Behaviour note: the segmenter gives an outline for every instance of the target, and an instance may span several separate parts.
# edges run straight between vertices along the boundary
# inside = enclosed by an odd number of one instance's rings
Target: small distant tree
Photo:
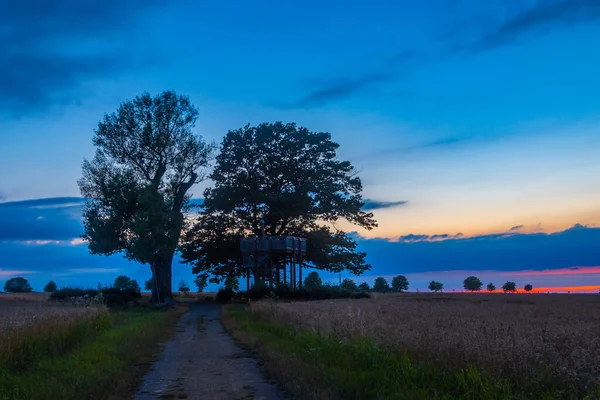
[[[116,289],[123,290],[127,289],[129,287],[131,279],[127,276],[121,275],[116,278],[113,285]]]
[[[230,289],[236,292],[239,291],[239,286],[240,286],[238,277],[231,275],[229,275],[226,279],[224,285],[225,289]]]
[[[502,288],[504,292],[516,292],[516,283],[511,281],[506,281],[502,287]]]
[[[308,290],[312,290],[320,287],[323,285],[322,280],[319,275],[316,271],[313,271],[308,274],[304,281],[304,288]]]
[[[435,281],[431,281],[429,284],[428,289],[435,292],[442,291],[444,286],[442,283]]]
[[[190,291],[190,289],[185,280],[180,280],[178,287],[178,291],[184,293],[184,294],[188,294]]]
[[[406,290],[408,290],[409,284],[408,280],[405,276],[399,275],[400,276],[395,276],[392,280],[392,291],[397,292],[402,292]]]
[[[147,291],[152,291],[154,287],[154,281],[152,277],[144,282],[144,290]]]
[[[130,280],[128,285],[127,288],[135,291],[136,292],[140,292],[141,290],[141,289],[137,281],[138,280]]]
[[[16,277],[10,279],[6,281],[4,287],[4,291],[11,293],[23,293],[32,292],[32,289],[26,278],[21,277]]]
[[[490,292],[494,292],[492,291],[496,290],[496,286],[494,284],[490,282],[489,284],[488,282],[487,289]]]
[[[370,291],[370,287],[368,283],[366,282],[364,282],[359,285],[358,286],[358,290],[362,292],[368,292]]]
[[[48,292],[52,293],[56,291],[57,290],[57,286],[55,282],[53,281],[49,281],[48,284],[46,284],[43,290],[45,291],[43,292]]]
[[[463,285],[464,289],[467,290],[474,292],[472,291],[478,291],[482,289],[483,284],[480,279],[474,276],[469,276],[464,280]]]
[[[527,284],[524,286],[524,290],[527,292],[531,292],[533,290],[533,286],[531,284]]]
[[[377,277],[374,282],[373,290],[376,292],[380,292],[383,293],[388,292],[390,291],[390,287],[388,282],[385,278],[381,277]]]
[[[194,281],[194,285],[195,284],[198,290],[198,293],[202,293],[208,284],[208,280],[206,276],[202,275],[199,276],[198,275]]]
[[[358,291],[358,288],[356,284],[353,280],[349,278],[345,278],[340,285],[342,289],[347,291],[354,292]]]

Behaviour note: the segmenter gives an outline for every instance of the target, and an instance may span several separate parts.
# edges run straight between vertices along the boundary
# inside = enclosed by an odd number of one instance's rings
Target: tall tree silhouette
[[[362,184],[350,162],[338,160],[336,151],[339,145],[332,141],[330,133],[312,132],[305,128],[278,122],[261,124],[255,127],[247,126],[227,133],[222,142],[215,168],[210,177],[214,185],[206,190],[200,214],[186,236],[182,254],[185,261],[193,264],[195,273],[211,273],[213,282],[218,282],[230,274],[243,275],[244,271],[239,268],[239,238],[246,235],[260,235],[262,219],[267,235],[292,235],[307,238],[307,256],[304,263],[316,268],[333,272],[349,271],[358,275],[371,268],[365,261],[365,253],[357,252],[355,240],[338,227],[337,222],[344,220],[367,229],[377,226],[372,214],[363,211]]]
[[[172,296],[172,260],[177,249],[185,222],[184,215],[190,198],[189,189],[204,179],[203,169],[208,166],[214,147],[192,132],[198,113],[187,97],[178,95],[170,90],[153,97],[146,93],[120,105],[116,112],[104,116],[95,131],[93,142],[97,149],[94,159],[83,162],[83,176],[79,182],[81,193],[86,199],[83,215],[86,239],[91,253],[107,255],[122,252],[128,259],[149,264],[157,284],[152,286],[154,300],[160,302]]]

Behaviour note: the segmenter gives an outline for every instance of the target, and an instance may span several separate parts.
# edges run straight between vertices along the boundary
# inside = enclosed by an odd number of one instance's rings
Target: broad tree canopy
[[[240,259],[239,240],[244,235],[260,235],[262,219],[267,235],[290,235],[307,238],[307,253],[306,264],[316,268],[336,272],[347,270],[357,275],[371,268],[365,261],[365,253],[356,252],[356,242],[337,226],[342,219],[366,229],[377,227],[373,215],[360,210],[364,204],[361,196],[362,184],[350,162],[339,160],[336,151],[339,145],[332,141],[329,133],[313,132],[292,123],[286,124],[278,122],[261,124],[255,127],[248,126],[228,132],[222,142],[214,171],[210,176],[214,186],[205,190],[202,211],[187,235],[182,253],[185,260],[193,264],[196,273],[213,275],[213,280],[218,282],[229,274],[242,275],[243,271],[239,270]]]
[[[153,291],[153,298],[160,300],[171,296],[171,266],[184,224],[184,212],[190,198],[189,189],[204,179],[203,169],[208,166],[214,147],[192,132],[198,113],[187,97],[178,95],[170,90],[153,97],[146,93],[120,105],[115,113],[105,115],[95,131],[93,142],[97,149],[93,160],[85,160],[83,164],[83,176],[79,183],[82,194],[86,199],[84,214],[85,239],[89,242],[90,253],[108,255],[122,251],[129,259],[150,265],[157,282]]]

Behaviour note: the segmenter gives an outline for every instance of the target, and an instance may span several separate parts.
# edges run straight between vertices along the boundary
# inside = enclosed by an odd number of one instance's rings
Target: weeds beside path
[[[223,321],[228,331],[240,342],[258,353],[265,363],[268,372],[277,378],[290,392],[303,399],[499,399],[554,399],[553,393],[526,393],[518,390],[510,382],[485,374],[473,366],[450,372],[433,364],[412,359],[406,355],[392,354],[372,340],[340,340],[330,336],[319,334],[312,330],[278,322],[267,316],[252,312],[243,306],[229,306],[224,310]]]
[[[97,319],[91,319],[62,328],[58,331],[51,331],[47,334],[36,329],[37,336],[30,335],[26,346],[9,347],[4,350],[4,362],[0,362],[0,399],[60,400],[97,399],[121,399],[130,397],[142,376],[160,348],[160,342],[168,338],[172,333],[175,323],[186,309],[184,306],[164,311],[153,311],[141,309],[111,313],[99,325]],[[30,363],[25,366],[16,364],[9,352],[16,351],[23,352],[21,348],[26,349]],[[86,322],[95,326],[88,328]]]

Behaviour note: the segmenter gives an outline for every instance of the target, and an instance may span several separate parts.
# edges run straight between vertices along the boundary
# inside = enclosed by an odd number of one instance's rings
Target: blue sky
[[[336,1],[277,2],[189,1],[37,1],[5,2],[0,5],[0,202],[79,196],[77,185],[83,158],[92,156],[92,131],[104,113],[115,111],[119,103],[146,91],[154,93],[170,88],[188,96],[200,110],[197,132],[216,142],[230,129],[266,121],[294,121],[312,130],[329,131],[341,145],[340,154],[361,169],[365,198],[397,205],[374,210],[381,227],[371,232],[357,232],[374,268],[370,275],[410,273],[420,287],[432,271],[474,270],[504,279],[500,272],[600,266],[600,251],[594,243],[600,221],[600,76],[596,71],[600,61],[600,3],[594,0],[500,1],[372,1],[359,4]],[[28,214],[32,207],[18,203],[22,213],[0,211],[0,245],[7,256],[0,261],[0,281],[15,271],[36,271],[28,275],[38,287],[53,272],[63,281],[102,282],[113,279],[117,270],[135,275],[140,267],[115,257],[87,256],[84,244],[71,244],[79,225],[77,204],[66,206],[59,200],[34,217]],[[526,275],[534,284],[550,287],[565,285],[600,285],[600,274]],[[535,242],[545,238],[565,251],[560,263],[545,263],[544,247],[527,244],[528,256],[506,242],[508,233]],[[424,251],[447,255],[451,262],[409,255]],[[447,287],[459,287],[462,279],[447,272]],[[190,279],[188,266],[177,266],[175,275]],[[408,235],[428,235],[417,244]],[[579,223],[577,238],[566,231]],[[499,262],[494,245],[503,251]],[[199,197],[203,186],[193,190]]]

